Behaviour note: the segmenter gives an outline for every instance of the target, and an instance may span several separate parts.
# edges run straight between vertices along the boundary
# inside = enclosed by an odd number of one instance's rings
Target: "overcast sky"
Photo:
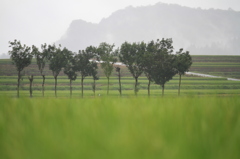
[[[72,20],[81,19],[89,22],[98,23],[100,22],[102,18],[108,18],[115,10],[123,9],[128,6],[140,6],[153,5],[159,2],[168,3],[172,3],[190,7],[206,9],[213,8],[225,9],[231,8],[237,11],[240,11],[240,0],[0,0],[0,53],[7,53],[9,49],[8,46],[8,41],[12,41],[16,39],[20,40],[21,42],[30,46],[33,44],[39,46],[43,43],[52,43],[60,39],[60,38],[66,31]]]

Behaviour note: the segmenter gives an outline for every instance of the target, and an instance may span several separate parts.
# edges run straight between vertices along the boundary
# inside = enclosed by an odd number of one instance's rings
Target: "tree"
[[[122,96],[122,92],[121,83],[121,68],[119,67],[115,67],[116,71],[118,74],[117,74],[119,82],[119,90],[120,96]]]
[[[174,63],[176,59],[176,56],[171,54],[173,52],[172,39],[162,39],[161,41],[159,40],[157,40],[156,44],[155,42],[156,52],[154,55],[153,67],[152,76],[155,83],[156,84],[161,85],[162,89],[162,96],[164,95],[164,91],[165,83],[172,79],[173,76],[176,75],[177,72],[175,66],[174,68]]]
[[[45,44],[41,45],[41,47],[42,51],[38,51],[40,50],[35,46],[33,44],[32,49],[32,53],[35,57],[37,62],[38,68],[43,79],[42,84],[42,96],[44,96],[44,89],[45,79],[45,75],[43,73],[45,66],[48,61],[51,52],[54,51],[55,47],[50,45],[47,46],[46,42]]]
[[[92,89],[95,97],[96,85],[96,80],[99,80],[99,76],[97,75],[98,73],[97,71],[98,67],[97,62],[96,60],[98,56],[97,49],[96,47],[90,46],[86,48],[86,52],[90,55],[91,55],[91,60],[88,61],[90,61],[89,66],[89,76],[90,74],[93,78]]]
[[[181,76],[185,74],[185,72],[188,72],[190,67],[191,67],[192,63],[192,59],[188,51],[184,52],[183,53],[183,49],[181,49],[176,53],[176,57],[175,66],[179,75],[179,82],[178,95],[180,95],[181,78]]]
[[[103,69],[104,73],[107,78],[108,83],[107,92],[107,96],[109,93],[109,80],[112,73],[114,66],[113,68],[113,64],[117,61],[117,58],[115,56],[116,52],[113,51],[114,45],[114,44],[112,45],[108,44],[104,42],[105,43],[101,43],[97,49],[97,53],[101,60],[101,68]]]
[[[135,84],[134,91],[136,96],[139,90],[138,86],[139,86],[138,80],[139,76],[143,73],[143,60],[144,54],[146,50],[146,44],[143,42],[136,44],[138,43],[129,44],[131,43],[126,42],[121,45],[119,56],[120,61],[124,63],[134,78],[135,80]]]
[[[154,41],[152,41],[147,44],[147,46],[146,51],[143,58],[143,69],[144,73],[146,76],[148,80],[148,96],[150,96],[150,87],[152,81],[153,83],[153,63],[152,63],[154,60],[154,54],[156,53],[157,49],[156,49]]]
[[[14,40],[13,42],[9,42],[10,46],[8,46],[12,48],[11,52],[10,50],[9,53],[11,60],[12,58],[12,62],[16,67],[18,72],[18,76],[17,93],[17,97],[19,97],[19,90],[21,75],[22,77],[21,72],[23,69],[31,64],[32,57],[33,57],[31,53],[31,48],[25,45],[22,45],[20,41]]]
[[[90,74],[91,76],[91,64],[89,60],[93,57],[92,53],[90,51],[86,50],[79,50],[79,52],[75,57],[75,69],[80,72],[81,80],[81,86],[82,98],[83,96],[83,84],[85,77],[89,76]]]
[[[96,86],[96,80],[99,80],[99,77],[97,75],[98,72],[97,71],[98,67],[96,62],[95,61],[91,61],[90,64],[90,73],[93,78],[92,89],[94,93],[94,97],[95,96]]]
[[[60,47],[56,48],[54,44],[52,47],[54,48],[51,53],[50,56],[49,65],[49,69],[52,70],[53,75],[55,80],[55,97],[57,97],[57,78],[60,72],[65,65],[66,67],[67,60],[70,55],[71,55],[71,51],[70,51],[66,48],[61,49]]]
[[[64,67],[64,72],[68,77],[68,78],[70,81],[70,97],[72,97],[72,81],[75,81],[77,77],[77,71],[75,66],[76,62],[74,57],[73,59],[73,54],[69,52],[69,55],[65,66]]]

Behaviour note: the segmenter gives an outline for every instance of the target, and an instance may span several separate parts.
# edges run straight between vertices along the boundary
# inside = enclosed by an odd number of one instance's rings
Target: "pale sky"
[[[131,5],[135,7],[140,6],[153,5],[159,2],[168,3],[197,8],[207,9],[211,8],[218,9],[225,9],[232,8],[233,10],[240,11],[240,0],[0,0],[0,53],[7,53],[10,48],[9,47],[8,41],[12,41],[16,39],[20,40],[22,43],[30,46],[33,44],[39,47],[42,43],[52,43],[60,39],[61,37],[66,31],[72,20],[80,19],[94,23],[99,23],[102,18],[107,18],[114,12],[120,9],[123,9]]]

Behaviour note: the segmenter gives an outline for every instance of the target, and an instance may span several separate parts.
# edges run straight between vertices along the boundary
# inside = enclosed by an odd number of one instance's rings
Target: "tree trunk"
[[[20,71],[18,71],[18,78],[17,91],[17,96],[19,99],[19,90],[20,82],[21,74],[20,76]]]
[[[32,74],[29,78],[30,84],[30,88],[29,89],[30,93],[30,97],[32,97],[32,86],[33,80],[33,76]]]
[[[162,85],[162,98],[164,95],[164,85]]]
[[[57,76],[54,76],[55,80],[55,97],[57,97]]]
[[[120,96],[122,96],[121,81],[121,79],[120,70],[118,75],[119,79],[119,88]]]
[[[179,85],[178,92],[178,96],[180,96],[180,92],[181,80],[181,74],[178,75],[180,75],[179,78]]]
[[[44,89],[45,79],[45,75],[42,75],[43,79],[42,86],[42,95],[44,98]]]
[[[72,99],[72,80],[70,78],[70,96]]]
[[[81,85],[82,91],[81,89],[82,95],[81,93],[83,99],[83,83],[84,77],[82,75],[81,80]]]
[[[94,96],[95,98],[95,93],[96,83],[94,79],[93,88]]]
[[[138,78],[135,77],[135,88],[134,93],[135,91],[135,96],[137,96],[137,88],[138,82]]]
[[[109,77],[107,77],[108,81],[108,86],[107,91],[107,95],[109,95]]]
[[[151,81],[149,79],[148,88],[148,95],[150,98],[150,87]]]

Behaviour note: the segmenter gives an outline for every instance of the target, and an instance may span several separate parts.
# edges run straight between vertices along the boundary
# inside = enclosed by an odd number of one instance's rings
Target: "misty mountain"
[[[89,23],[82,20],[74,20],[70,25],[67,31],[61,39],[57,43],[70,49],[70,50],[77,51],[91,45],[97,46],[102,42],[114,43],[118,48],[124,41],[133,42],[147,41],[165,38],[173,38],[173,45],[175,49],[183,48],[190,51],[191,54],[217,54],[240,55],[240,13],[232,10],[219,10],[214,9],[204,10],[199,8],[195,9],[172,4],[159,3],[153,6],[135,7],[129,7],[115,12],[109,17],[103,20],[98,24]]]

